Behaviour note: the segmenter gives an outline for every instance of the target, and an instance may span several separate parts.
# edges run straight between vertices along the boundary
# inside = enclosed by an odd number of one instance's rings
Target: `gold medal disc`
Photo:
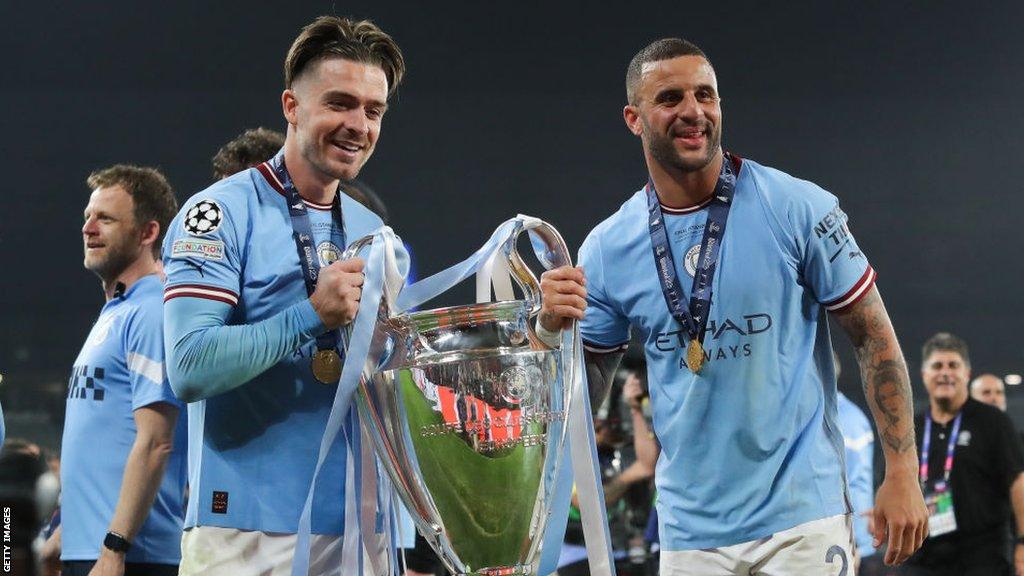
[[[340,358],[335,350],[317,350],[312,357],[312,371],[316,379],[321,383],[330,385],[337,384],[340,378],[342,369]]]
[[[705,357],[703,347],[697,339],[691,339],[688,345],[686,362],[691,372],[695,374],[699,373],[704,363]]]

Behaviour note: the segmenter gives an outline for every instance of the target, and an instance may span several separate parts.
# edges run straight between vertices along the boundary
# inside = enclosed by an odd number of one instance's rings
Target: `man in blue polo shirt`
[[[288,124],[284,147],[271,160],[217,182],[186,202],[172,226],[163,250],[167,273],[165,311],[169,376],[178,397],[189,401],[190,499],[182,545],[182,575],[290,574],[301,513],[313,480],[320,446],[343,365],[339,328],[351,322],[359,306],[363,276],[361,259],[339,260],[347,245],[381,226],[381,219],[338,189],[341,181],[354,179],[375,148],[388,100],[403,76],[404,61],[396,43],[374,23],[323,16],[304,28],[288,52],[282,106]],[[346,555],[344,544],[346,461],[345,436],[340,434],[328,453],[314,490],[311,523],[310,568],[315,574],[339,574]],[[347,534],[356,545],[359,535]]]
[[[186,419],[178,417],[183,405],[175,398],[166,378],[163,359],[162,301],[163,287],[158,258],[160,243],[178,206],[167,180],[155,169],[119,165],[91,174],[87,181],[93,192],[84,213],[85,267],[100,277],[106,301],[74,365],[69,382],[61,461],[62,521],[59,534],[64,576],[143,575],[176,575],[180,552],[186,472]]]
[[[565,268],[544,274],[545,305],[537,332],[546,340],[564,325],[565,317],[580,318],[587,354],[593,395],[602,396],[633,329],[645,344],[655,433],[662,447],[656,474],[662,574],[840,574],[852,570],[849,494],[844,481],[843,446],[836,415],[836,384],[826,310],[838,320],[856,346],[867,392],[885,450],[888,471],[874,507],[876,525],[888,534],[888,562],[900,562],[914,552],[925,538],[927,517],[917,480],[909,378],[896,338],[875,286],[875,273],[852,237],[836,198],[813,184],[721,150],[721,103],[713,67],[700,49],[683,39],[663,39],[650,44],[632,59],[626,77],[628,103],[623,112],[628,129],[642,140],[649,182],[589,234],[580,250],[580,269]]]

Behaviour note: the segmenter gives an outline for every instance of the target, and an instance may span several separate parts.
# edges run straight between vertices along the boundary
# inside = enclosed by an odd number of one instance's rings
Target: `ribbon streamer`
[[[514,241],[523,230],[528,231],[536,258],[549,270],[560,261],[534,230],[544,224],[541,220],[521,214],[499,226],[485,244],[465,260],[403,289],[405,275],[396,268],[393,249],[397,239],[389,226],[376,229],[367,262],[361,302],[346,349],[345,363],[322,442],[314,477],[300,520],[292,576],[307,576],[309,563],[310,518],[314,487],[328,451],[345,423],[354,428],[359,420],[351,400],[362,378],[371,376],[381,353],[370,348],[383,292],[387,288],[393,315],[418,307],[476,273],[478,302],[490,301],[491,286],[498,300],[512,299],[513,295],[506,255],[515,248]],[[571,466],[559,465],[555,470],[551,509],[542,545],[539,575],[548,574],[556,569],[569,508],[574,475],[592,575],[614,576],[614,566],[590,408],[578,325],[574,323],[572,330],[563,331],[561,345],[562,367],[576,367],[563,373],[571,390],[560,462],[571,459]],[[360,534],[375,575],[395,574],[392,518],[395,513],[390,485],[376,464],[368,438],[359,438],[361,432],[350,429],[346,435],[350,451],[347,481],[343,574],[362,574],[362,550],[353,535]],[[372,490],[377,497],[369,499],[364,496]]]

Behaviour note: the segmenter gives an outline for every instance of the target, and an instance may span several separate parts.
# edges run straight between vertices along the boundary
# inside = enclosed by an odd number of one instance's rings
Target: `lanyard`
[[[663,294],[671,314],[686,330],[690,338],[702,343],[707,325],[712,293],[712,283],[717,267],[720,250],[735,189],[736,180],[730,156],[723,155],[722,168],[708,210],[707,221],[702,240],[688,307],[684,305],[684,300],[675,266],[662,212],[653,181],[649,180],[646,189],[648,204],[649,229],[654,258]]]
[[[921,482],[925,484],[928,480],[929,462],[929,455],[931,440],[932,421],[930,413],[925,413],[925,428],[922,443],[922,449],[920,473]],[[954,420],[953,426],[949,440],[947,450],[944,466],[944,481],[948,483],[953,465],[955,447],[960,428],[962,416],[962,410]]]
[[[311,296],[315,290],[320,268],[317,254],[313,241],[308,210],[291,179],[284,162],[284,154],[283,150],[268,162],[275,173],[285,192],[293,230],[293,235],[302,271],[307,294]],[[342,250],[346,245],[345,232],[340,200],[340,191],[337,191],[332,204],[332,221],[341,231]],[[316,338],[318,350],[337,350],[338,330],[330,330]]]

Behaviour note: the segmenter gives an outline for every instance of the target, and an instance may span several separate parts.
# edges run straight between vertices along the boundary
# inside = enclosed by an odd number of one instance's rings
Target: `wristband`
[[[543,343],[552,348],[557,348],[560,346],[561,334],[561,330],[553,331],[547,330],[540,321],[539,316],[535,324],[535,332],[537,336]]]
[[[114,552],[125,553],[131,548],[131,543],[123,536],[117,533],[111,531],[107,533],[103,542],[103,546]]]

